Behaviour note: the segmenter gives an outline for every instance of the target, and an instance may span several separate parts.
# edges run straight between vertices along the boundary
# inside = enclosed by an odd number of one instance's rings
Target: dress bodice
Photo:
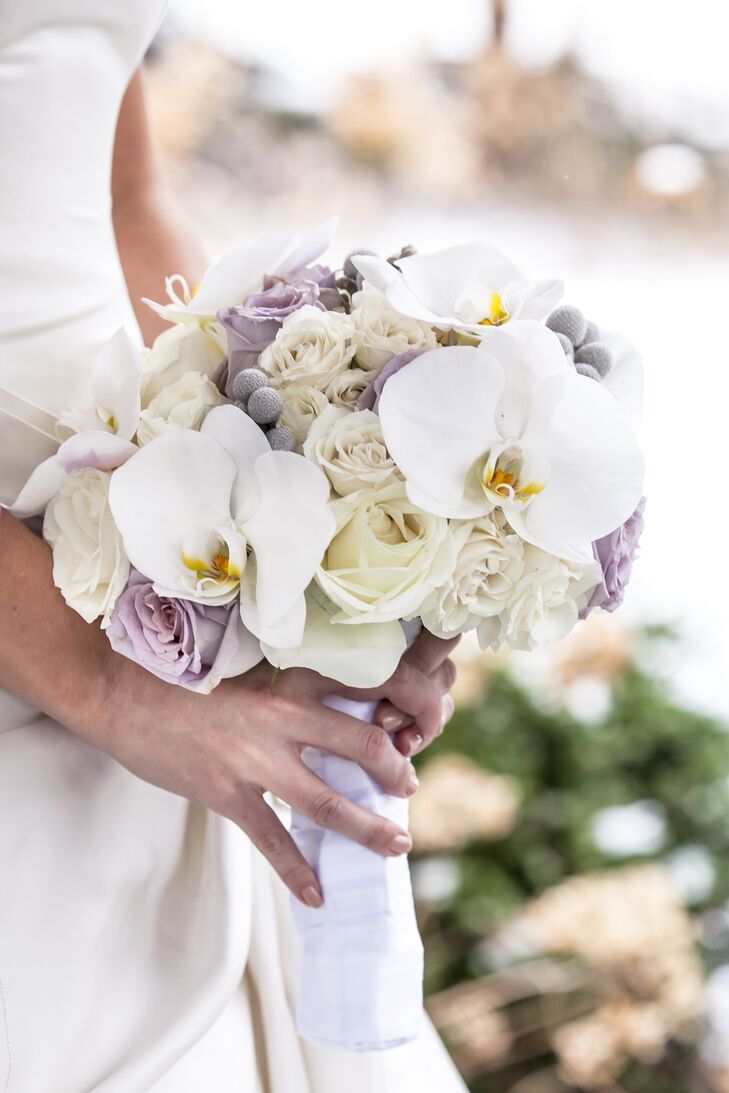
[[[167,0],[6,0],[0,24],[0,239],[0,504],[10,504],[35,465],[54,450],[56,416],[85,398],[92,362],[100,346],[120,325],[134,323],[119,264],[111,220],[110,175],[116,121],[123,93],[161,18]]]

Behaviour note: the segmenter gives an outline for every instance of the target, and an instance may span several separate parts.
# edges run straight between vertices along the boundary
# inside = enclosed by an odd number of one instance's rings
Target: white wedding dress
[[[152,787],[14,696],[0,691],[0,1093],[234,1093],[460,1093],[464,1087],[428,1024],[417,1042],[388,1053],[352,1055],[313,1048],[296,1037],[291,994],[295,963],[288,894],[237,827],[187,801]],[[122,94],[161,18],[164,0],[3,0],[0,28],[0,502],[9,505],[35,465],[54,450],[54,424],[61,411],[85,400],[94,353],[122,323],[136,330],[122,277],[110,219],[110,166],[116,119]]]

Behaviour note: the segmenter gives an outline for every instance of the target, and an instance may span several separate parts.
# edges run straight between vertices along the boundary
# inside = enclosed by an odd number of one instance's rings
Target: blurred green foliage
[[[690,910],[699,917],[729,900],[729,733],[720,721],[685,707],[672,695],[670,686],[654,668],[666,644],[677,640],[659,628],[644,631],[634,657],[607,683],[609,698],[600,717],[580,719],[566,703],[547,699],[520,683],[508,669],[498,668],[485,679],[482,697],[472,706],[458,710],[447,730],[418,761],[421,772],[438,757],[454,752],[468,757],[485,770],[506,776],[517,785],[521,803],[514,829],[494,841],[473,840],[443,854],[458,877],[453,887],[419,908],[427,955],[426,987],[428,994],[497,973],[512,958],[496,955],[488,940],[496,928],[546,889],[576,875],[622,867],[632,861],[669,861],[676,850],[699,847],[713,867],[714,881]],[[639,801],[655,802],[665,817],[665,834],[659,850],[629,858],[606,853],[593,840],[593,820],[603,809]],[[670,1046],[661,1065],[630,1064],[616,1089],[654,1093],[680,1093],[712,1087],[701,1082],[684,1052]],[[729,916],[723,915],[721,929],[716,929],[701,953],[707,966],[729,961]],[[522,1088],[508,1068],[470,1079],[476,1093]],[[534,1086],[534,1091],[577,1087],[547,1084]],[[529,1069],[518,1071],[520,1082]]]

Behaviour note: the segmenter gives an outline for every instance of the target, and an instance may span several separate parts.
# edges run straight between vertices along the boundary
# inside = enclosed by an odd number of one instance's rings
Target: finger
[[[373,719],[374,723],[379,725],[389,733],[395,733],[411,724],[413,720],[412,716],[399,709],[388,700],[383,700],[378,706]],[[446,659],[434,672],[429,678],[434,685],[442,694],[450,690],[455,682],[457,674],[456,666],[452,660]]]
[[[398,856],[409,851],[413,844],[408,833],[387,818],[375,814],[345,798],[308,770],[302,762],[295,776],[286,784],[275,790],[277,794],[319,826],[343,835],[383,856]]]
[[[391,738],[398,751],[405,756],[411,757],[420,752],[433,741],[426,741],[423,736],[414,725],[407,726],[393,734]],[[455,709],[453,699],[449,694],[444,694],[441,700],[441,708],[442,712],[440,733],[441,733],[453,715]]]
[[[356,762],[387,792],[399,796],[411,796],[419,785],[412,765],[394,746],[390,737],[382,727],[357,720],[340,713],[321,707],[311,725],[306,725],[304,739],[306,743]]]
[[[379,703],[374,715],[373,722],[381,727],[387,732],[391,734],[397,732],[405,727],[413,724],[413,718],[396,707],[387,699]]]
[[[307,906],[316,908],[322,906],[323,898],[316,874],[306,861],[286,829],[274,812],[259,795],[254,792],[247,794],[235,819],[258,849],[264,855],[294,896]]]
[[[404,714],[409,715],[426,738],[431,739],[437,733],[440,723],[440,698],[442,692],[434,682],[403,658],[394,674],[381,687],[367,691],[342,688],[337,691],[346,697],[362,700],[388,699],[393,706]]]
[[[404,659],[426,675],[431,676],[443,663],[455,649],[460,640],[460,635],[450,639],[437,638],[424,628],[418,638],[404,655]]]

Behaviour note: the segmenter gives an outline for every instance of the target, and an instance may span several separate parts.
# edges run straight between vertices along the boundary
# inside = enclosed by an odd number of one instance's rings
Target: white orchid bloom
[[[18,519],[25,519],[43,512],[49,502],[62,486],[67,474],[88,467],[104,471],[113,470],[127,460],[137,449],[133,442],[140,416],[140,387],[142,371],[142,357],[140,351],[121,327],[101,351],[94,365],[91,381],[91,400],[87,406],[62,415],[58,423],[59,436],[66,436],[57,452],[36,467],[9,509]]]
[[[120,328],[102,349],[95,361],[91,378],[91,398],[87,406],[62,414],[59,420],[59,435],[100,431],[114,435],[125,441],[131,441],[135,435],[141,411],[141,400],[140,391],[143,369],[142,354],[124,329]]]
[[[517,319],[544,319],[562,296],[562,282],[553,280],[532,281],[494,247],[482,244],[466,244],[427,254],[417,254],[397,260],[396,266],[380,257],[360,255],[352,257],[353,263],[366,280],[385,294],[391,307],[400,313],[433,325],[481,336],[487,330]]]
[[[513,529],[528,542],[562,558],[585,563],[592,558],[591,543],[619,526],[634,510],[642,494],[643,460],[633,432],[615,398],[597,382],[578,375],[567,360],[555,335],[540,324],[524,322],[492,333],[480,347],[450,347],[425,353],[387,380],[378,410],[387,447],[405,477],[410,498],[423,509],[442,516],[472,519],[501,507]]]
[[[290,452],[271,451],[264,434],[244,413],[232,406],[221,406],[210,411],[200,431],[176,430],[150,442],[111,477],[110,507],[132,564],[154,582],[157,593],[212,604],[228,604],[241,595],[241,615],[247,628],[260,639],[275,647],[295,647],[301,643],[306,613],[304,594],[332,536],[335,522],[328,506],[329,488],[325,476],[307,460]]]
[[[165,284],[170,303],[161,304],[144,297],[144,302],[163,318],[170,322],[192,322],[205,323],[214,321],[219,310],[241,303],[248,295],[260,290],[265,276],[291,277],[321,255],[331,245],[336,225],[335,220],[324,223],[301,241],[296,233],[277,232],[268,234],[253,244],[239,246],[226,253],[206,271],[196,289],[191,293],[185,280],[179,275],[167,278]]]

